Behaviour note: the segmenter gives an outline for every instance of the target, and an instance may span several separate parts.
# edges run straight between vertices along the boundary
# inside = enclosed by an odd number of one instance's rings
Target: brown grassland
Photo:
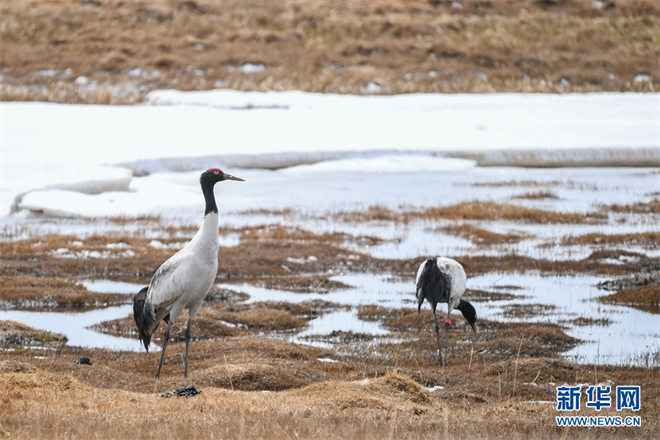
[[[658,58],[660,54],[660,5],[654,0],[458,0],[178,0],[3,0],[0,4],[0,91],[2,100],[34,100],[76,103],[129,104],[142,101],[151,89],[209,90],[217,87],[244,90],[299,90],[330,93],[515,92],[544,92],[659,91]]]
[[[654,438],[660,427],[660,375],[658,369],[572,364],[559,356],[580,342],[565,333],[564,323],[504,323],[482,319],[478,321],[479,335],[474,338],[463,318],[456,321],[451,331],[448,368],[439,368],[431,310],[367,305],[357,309],[360,320],[378,322],[391,333],[388,337],[340,331],[311,338],[330,345],[320,348],[288,342],[286,337],[305,327],[310,320],[347,306],[319,299],[296,304],[278,301],[245,302],[247,296],[238,289],[214,288],[194,322],[190,376],[183,379],[183,324],[174,326],[160,381],[153,378],[160,352],[121,352],[70,346],[63,337],[7,320],[0,323],[0,438],[358,438],[645,438]],[[152,247],[143,232],[124,234],[109,232],[80,237],[52,234],[34,238],[0,241],[2,309],[76,311],[131,302],[131,295],[91,293],[77,282],[84,279],[120,280],[146,284],[154,270],[192,235],[195,228],[162,225],[159,218],[142,218],[145,228],[159,232],[161,246]],[[395,279],[413,282],[417,261],[381,259],[348,248],[358,243],[367,245],[379,242],[374,237],[312,232],[285,225],[271,224],[239,228],[223,227],[220,233],[240,235],[239,245],[220,249],[224,260],[217,281],[287,290],[301,294],[333,292],[347,287],[329,278],[328,272],[389,273]],[[601,285],[614,293],[601,299],[657,313],[659,259],[620,250],[626,246],[625,236],[566,236],[565,243],[577,241],[603,248],[578,261],[545,260],[513,255],[491,256],[455,256],[470,276],[488,272],[539,272],[543,274],[602,274],[616,278]],[[642,427],[589,429],[556,427],[556,386],[586,383],[634,384],[642,387],[642,410],[633,414],[584,408],[578,415],[640,415]],[[527,239],[526,234],[502,234],[466,224],[489,210],[496,212],[484,220],[505,218],[521,224],[563,219],[562,214],[549,211],[532,215],[524,210],[471,201],[454,226],[442,232],[464,236],[485,247]],[[516,285],[494,290],[469,290],[466,294],[478,309],[490,301],[516,298]],[[351,221],[409,221],[417,216],[375,208],[351,214]],[[121,319],[94,324],[95,331],[137,339],[132,315]],[[504,311],[511,316],[546,313],[548,305],[512,305]],[[161,397],[164,393],[193,383],[202,394],[192,397]],[[601,221],[597,212],[567,222]],[[580,317],[572,325],[609,325]],[[93,366],[74,364],[82,355],[91,359]],[[444,210],[420,213],[442,219]],[[637,211],[638,204],[611,210]],[[336,218],[348,221],[348,213],[338,213]],[[162,337],[162,327],[154,336],[157,344]],[[635,232],[628,240],[641,240]],[[130,220],[116,219],[117,226]]]

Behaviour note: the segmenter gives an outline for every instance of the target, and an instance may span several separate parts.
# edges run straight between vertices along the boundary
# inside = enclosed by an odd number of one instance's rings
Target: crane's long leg
[[[186,349],[185,350],[185,362],[184,377],[187,377],[188,373],[189,353],[189,345],[191,338],[191,332],[192,318],[189,318],[185,334]]]
[[[445,321],[445,360],[444,366],[445,368],[447,364],[448,350],[448,330],[449,326]]]
[[[438,323],[436,314],[434,309],[433,313],[435,324],[435,330],[438,347],[438,356],[439,362],[442,367],[442,361],[441,348],[439,335],[439,331],[440,329]]]
[[[164,358],[166,347],[170,337],[170,331],[172,324],[173,323],[168,323],[168,326],[164,334],[162,350],[161,351],[160,361],[159,364],[155,378],[158,379],[160,375],[161,370]]]

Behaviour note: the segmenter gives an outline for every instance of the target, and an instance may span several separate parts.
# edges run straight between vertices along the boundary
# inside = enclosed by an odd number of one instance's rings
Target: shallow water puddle
[[[468,279],[468,288],[489,290],[509,286],[517,286],[512,291],[517,297],[511,300],[484,302],[474,302],[479,318],[507,322],[542,322],[557,323],[565,326],[567,334],[585,341],[562,356],[574,362],[622,365],[658,365],[657,353],[660,348],[660,320],[658,316],[631,308],[600,303],[595,298],[607,294],[594,286],[604,278],[585,276],[580,277],[544,276],[536,274],[488,274]],[[332,278],[354,287],[346,290],[324,294],[302,294],[268,289],[247,285],[221,285],[221,287],[240,290],[251,295],[249,302],[273,300],[296,303],[316,299],[320,299],[353,306],[377,304],[387,307],[415,307],[414,286],[411,282],[390,281],[385,275],[339,275]],[[370,330],[358,316],[354,306],[351,311],[332,312],[311,322],[308,328],[296,336],[296,342],[310,343],[300,339],[301,335],[328,334],[334,331],[349,331],[382,335],[385,329],[379,325]],[[589,325],[575,325],[574,321],[579,318],[591,319]],[[521,308],[519,313],[510,313],[513,306]],[[438,311],[442,314],[446,308],[441,306]]]
[[[54,312],[16,311],[0,311],[0,320],[10,320],[20,322],[34,328],[66,335],[68,339],[68,345],[75,346],[97,348],[104,348],[123,351],[138,351],[142,348],[137,338],[133,339],[112,336],[94,331],[90,327],[103,321],[123,318],[132,313],[132,305],[125,305],[117,307],[111,307],[78,313]]]
[[[112,293],[129,294],[134,295],[138,293],[145,285],[136,284],[134,283],[105,280],[91,280],[80,283],[91,292],[100,293]]]
[[[507,291],[517,295],[515,299],[474,303],[479,318],[507,322],[546,322],[564,325],[568,334],[585,342],[562,356],[574,362],[622,365],[658,366],[660,346],[660,317],[632,308],[599,303],[596,298],[607,293],[599,290],[594,286],[604,278],[586,276],[578,277],[544,276],[537,274],[488,274],[468,279],[468,288]],[[368,334],[382,337],[390,333],[381,324],[360,320],[357,315],[359,305],[377,304],[386,307],[416,307],[413,282],[403,282],[385,275],[351,274],[335,276],[335,280],[354,287],[325,294],[317,293],[304,294],[249,285],[220,284],[216,287],[245,292],[250,295],[248,303],[263,301],[280,301],[297,303],[318,299],[350,306],[350,310],[328,312],[310,322],[307,328],[286,338],[293,342],[331,347],[330,343],[309,336],[326,336],[336,331]],[[0,319],[19,321],[33,327],[67,335],[70,345],[106,348],[120,350],[140,350],[138,339],[116,337],[102,334],[88,328],[102,321],[122,318],[132,314],[132,305],[126,305],[78,313],[35,312],[23,311],[0,311]],[[82,283],[91,291],[135,294],[143,285],[101,280]],[[576,325],[574,320],[586,317],[588,325]],[[439,306],[440,317],[444,314],[445,307]]]
[[[584,276],[578,277],[544,276],[530,274],[487,274],[467,280],[470,288],[491,289],[498,286],[521,286],[514,294],[525,296],[513,300],[488,303],[478,303],[477,308],[479,316],[490,319],[507,322],[546,322],[566,325],[566,333],[585,342],[562,355],[569,360],[578,363],[591,363],[600,364],[657,366],[660,361],[657,356],[660,345],[660,318],[656,315],[631,308],[601,303],[595,298],[608,294],[594,286],[604,278]],[[505,313],[513,304],[520,305],[542,304],[546,306],[541,314],[522,315],[518,313],[513,316]],[[593,325],[575,325],[572,321],[578,318],[586,318],[593,321]],[[597,323],[603,320],[610,320],[609,324]],[[656,359],[649,357],[655,352]]]

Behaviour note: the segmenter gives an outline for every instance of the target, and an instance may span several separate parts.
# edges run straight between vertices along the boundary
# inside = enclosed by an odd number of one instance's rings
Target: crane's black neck
[[[211,213],[218,213],[218,209],[217,207],[213,189],[216,182],[206,180],[202,180],[201,183],[202,190],[205,200],[205,216]]]

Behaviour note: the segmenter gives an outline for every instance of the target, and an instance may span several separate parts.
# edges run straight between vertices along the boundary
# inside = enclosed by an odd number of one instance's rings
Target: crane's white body
[[[450,314],[459,303],[466,289],[467,278],[464,270],[461,264],[451,258],[441,257],[437,257],[437,263],[439,270],[448,276],[450,283],[450,291],[449,298],[441,301],[447,303],[448,307],[447,318]],[[423,272],[426,261],[423,261],[418,270],[416,278],[416,284],[418,283]]]
[[[218,211],[213,190],[216,183],[226,180],[244,181],[242,179],[223,172],[217,168],[211,168],[200,175],[200,184],[205,201],[205,209],[203,222],[197,233],[187,245],[161,265],[152,278],[149,286],[142,289],[135,295],[133,303],[134,316],[140,340],[148,353],[152,334],[163,320],[168,324],[163,337],[163,344],[156,378],[159,378],[170,333],[171,327],[183,310],[188,308],[189,314],[185,335],[186,344],[184,378],[188,375],[189,345],[192,335],[191,329],[193,320],[200,308],[202,303],[212,286],[217,275],[219,242],[218,221]]]
[[[213,284],[217,274],[219,241],[218,226],[218,212],[211,212],[206,215],[200,228],[191,241],[183,248],[161,265],[152,278],[149,287],[145,304],[146,311],[153,317],[155,326],[168,315],[171,323],[175,322],[177,318],[184,309],[189,309],[189,322],[193,319]],[[149,329],[150,334],[156,329]]]

